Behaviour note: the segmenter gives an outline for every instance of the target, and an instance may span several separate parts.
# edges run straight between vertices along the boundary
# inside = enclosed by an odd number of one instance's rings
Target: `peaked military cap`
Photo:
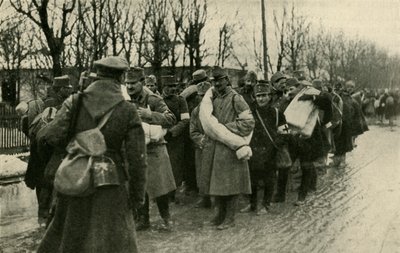
[[[202,69],[195,71],[192,75],[193,80],[193,84],[198,84],[198,83],[206,81],[208,78],[208,77],[205,70]]]
[[[244,78],[244,80],[258,81],[257,80],[257,74],[253,71],[251,70],[247,72]]]
[[[62,75],[64,76],[54,77],[53,83],[53,87],[63,87],[72,88],[72,85],[70,83],[70,79],[68,75]]]
[[[271,83],[273,84],[284,78],[286,78],[286,76],[282,73],[278,71],[279,72],[274,73],[271,78]]]
[[[254,92],[256,95],[259,94],[267,94],[271,93],[271,89],[269,85],[266,83],[257,83],[254,87]]]
[[[94,67],[96,68],[96,72],[97,76],[102,77],[115,77],[122,74],[123,72],[129,68],[129,65],[126,59],[120,57],[114,56],[109,57],[103,58],[94,62]]]
[[[132,83],[136,83],[136,82],[145,80],[144,69],[139,67],[132,67],[126,72],[125,77],[125,82]]]
[[[228,77],[227,73],[225,69],[219,66],[214,66],[212,70],[212,76],[214,79],[215,80],[222,79],[220,78]]]
[[[145,79],[146,83],[156,84],[156,77],[153,75],[149,75],[148,77],[147,75]]]
[[[293,87],[291,86],[297,87],[301,84],[300,83],[298,79],[296,78],[289,78],[288,80],[287,78],[286,85],[288,87]]]

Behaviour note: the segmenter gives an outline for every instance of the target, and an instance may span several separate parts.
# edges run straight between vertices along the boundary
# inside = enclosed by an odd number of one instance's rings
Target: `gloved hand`
[[[151,109],[149,108],[143,108],[139,107],[137,110],[140,117],[143,118],[151,118]]]
[[[313,95],[309,95],[305,94],[301,96],[298,98],[298,101],[300,101],[313,100],[314,98],[314,96]]]

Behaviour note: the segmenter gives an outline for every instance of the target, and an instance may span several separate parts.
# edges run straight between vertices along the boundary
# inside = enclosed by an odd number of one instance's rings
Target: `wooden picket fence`
[[[16,112],[15,108],[5,103],[0,103],[0,154],[13,154],[25,152],[29,150],[29,140],[27,136],[21,131],[21,122],[20,118]]]

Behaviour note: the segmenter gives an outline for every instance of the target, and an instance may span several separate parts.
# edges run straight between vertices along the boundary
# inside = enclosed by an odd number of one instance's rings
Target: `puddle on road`
[[[28,230],[34,229],[38,227],[37,218],[37,209],[38,207],[36,198],[35,191],[27,188],[24,182],[14,183],[15,184],[4,185],[0,186],[0,237],[5,237],[16,234],[24,232]]]

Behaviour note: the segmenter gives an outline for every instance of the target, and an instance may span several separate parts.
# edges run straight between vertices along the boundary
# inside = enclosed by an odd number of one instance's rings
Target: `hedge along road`
[[[270,213],[262,216],[250,214],[238,214],[235,227],[229,230],[218,231],[213,227],[205,224],[212,216],[212,210],[194,209],[194,197],[181,195],[184,205],[171,205],[175,227],[173,232],[159,232],[156,227],[160,222],[155,204],[151,205],[152,229],[137,233],[139,247],[141,252],[300,252],[400,252],[400,175],[399,171],[400,157],[400,143],[399,126],[393,133],[387,128],[371,126],[369,131],[357,139],[357,147],[348,157],[348,166],[343,170],[329,169],[327,173],[320,177],[317,190],[302,207],[293,206],[297,193],[291,192],[286,203],[274,205]],[[9,236],[0,241],[0,247],[6,252],[14,252],[22,249],[35,250],[44,231],[35,229],[26,232]],[[243,207],[246,203],[243,197],[239,207]]]

